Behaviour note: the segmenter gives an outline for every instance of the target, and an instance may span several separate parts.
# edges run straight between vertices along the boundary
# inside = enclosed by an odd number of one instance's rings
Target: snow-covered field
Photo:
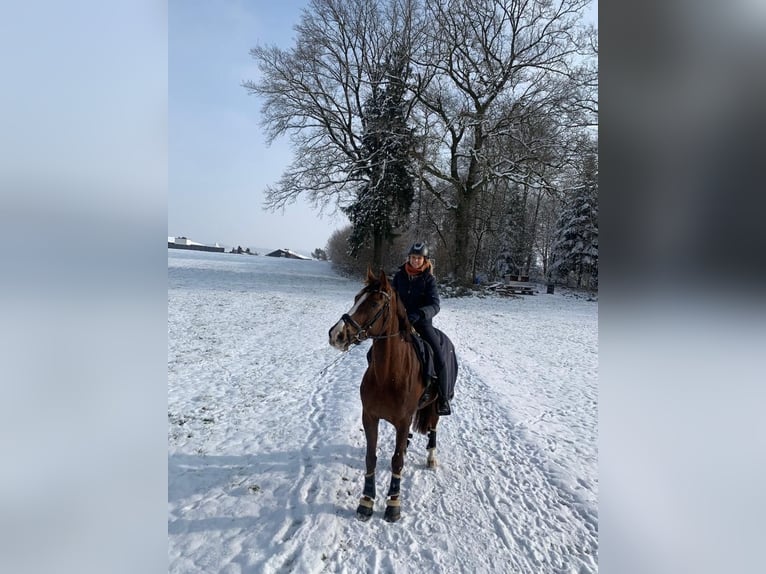
[[[168,250],[168,499],[169,571],[177,573],[250,572],[520,573],[581,573],[598,571],[598,384],[597,303],[565,293],[508,298],[446,298],[433,324],[451,336],[458,354],[459,368],[452,416],[442,418],[439,427],[436,471],[425,468],[426,437],[416,434],[406,457],[402,485],[402,519],[393,525],[382,520],[393,445],[392,427],[382,422],[378,451],[378,497],[373,518],[365,524],[354,517],[364,475],[364,444],[358,388],[366,363],[367,342],[342,355],[328,344],[327,331],[351,305],[362,283],[336,276],[327,262]]]

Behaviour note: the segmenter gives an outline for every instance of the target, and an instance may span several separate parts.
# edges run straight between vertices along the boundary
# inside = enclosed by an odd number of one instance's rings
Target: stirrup
[[[441,416],[451,415],[451,410],[450,405],[448,400],[442,400],[440,399],[437,403],[437,414]]]
[[[426,390],[423,394],[419,400],[418,407],[419,408],[421,408],[432,401],[433,397],[429,391],[430,390]]]

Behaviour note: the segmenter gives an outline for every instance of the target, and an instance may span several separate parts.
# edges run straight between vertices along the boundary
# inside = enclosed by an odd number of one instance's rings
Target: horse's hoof
[[[385,511],[384,518],[388,522],[395,522],[399,520],[401,516],[400,507],[398,506],[387,506]]]
[[[373,514],[373,508],[366,506],[360,504],[357,509],[356,513],[359,520],[364,521],[368,521]]]

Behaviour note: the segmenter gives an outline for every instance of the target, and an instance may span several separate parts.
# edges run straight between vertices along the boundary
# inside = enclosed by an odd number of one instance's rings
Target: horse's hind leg
[[[372,516],[373,512],[374,501],[376,494],[375,480],[376,456],[379,420],[371,417],[363,411],[363,423],[366,439],[366,471],[363,494],[357,509],[357,516],[362,520],[366,521]]]
[[[427,453],[427,468],[436,468],[437,464],[436,454],[436,427],[429,429],[428,436]]]
[[[396,446],[391,465],[392,473],[384,519],[390,522],[394,522],[400,519],[401,514],[400,505],[400,491],[401,475],[404,464],[404,454],[406,450],[409,434],[409,423],[397,425],[396,434]]]

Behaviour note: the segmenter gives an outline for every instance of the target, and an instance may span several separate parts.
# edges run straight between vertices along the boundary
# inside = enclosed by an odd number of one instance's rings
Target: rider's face
[[[423,266],[425,259],[423,256],[417,255],[409,255],[409,261],[410,265],[416,269],[420,269]]]

